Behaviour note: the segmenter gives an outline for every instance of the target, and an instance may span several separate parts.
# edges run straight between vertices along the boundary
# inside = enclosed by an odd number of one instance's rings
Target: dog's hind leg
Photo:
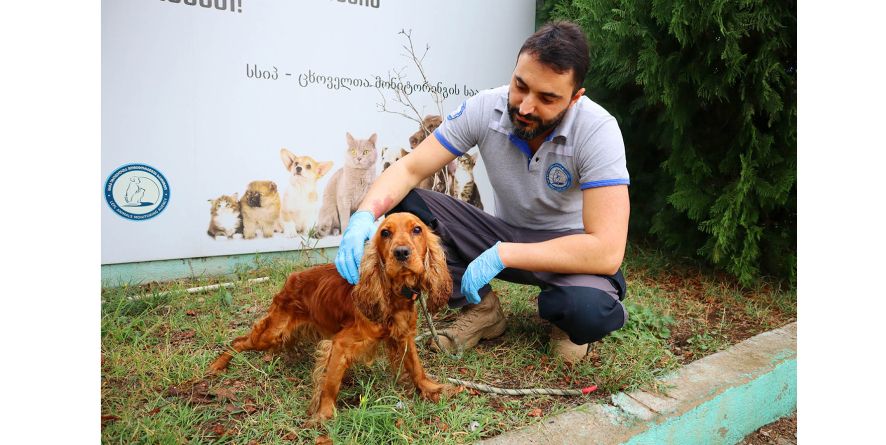
[[[215,374],[226,368],[233,356],[232,351],[237,353],[250,350],[270,350],[279,348],[290,339],[291,335],[298,329],[302,322],[281,311],[277,311],[272,308],[267,316],[256,323],[250,333],[236,338],[232,343],[229,351],[223,352],[209,367],[208,374]]]

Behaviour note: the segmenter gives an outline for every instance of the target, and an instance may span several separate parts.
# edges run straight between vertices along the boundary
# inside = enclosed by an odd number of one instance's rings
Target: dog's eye
[[[391,236],[391,232],[387,229],[383,229],[382,228],[381,233],[382,238],[388,238]]]
[[[423,231],[422,230],[420,226],[417,226],[413,228],[412,233],[415,234],[419,234]]]
[[[311,168],[311,164],[307,164],[305,168],[308,170],[312,169]]]

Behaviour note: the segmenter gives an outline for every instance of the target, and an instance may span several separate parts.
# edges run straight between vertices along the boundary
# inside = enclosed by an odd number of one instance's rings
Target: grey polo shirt
[[[563,119],[533,156],[527,142],[513,135],[513,126],[507,114],[508,85],[484,91],[470,98],[446,117],[434,134],[443,146],[459,157],[476,145],[484,161],[495,199],[495,215],[512,226],[540,230],[560,230],[583,229],[582,212],[582,191],[590,188],[617,185],[629,185],[623,141],[617,122],[605,109],[583,95],[566,113]]]

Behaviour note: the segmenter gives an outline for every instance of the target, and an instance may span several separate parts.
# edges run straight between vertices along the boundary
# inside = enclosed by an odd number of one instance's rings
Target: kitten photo
[[[289,185],[284,192],[280,215],[284,236],[294,237],[298,234],[308,235],[311,229],[315,228],[320,207],[320,198],[317,188],[317,184],[320,178],[330,171],[333,165],[333,161],[319,162],[309,156],[297,156],[285,148],[281,148],[280,155],[283,165],[289,173]]]
[[[231,239],[235,233],[242,233],[243,229],[241,215],[241,207],[238,194],[234,192],[233,196],[223,195],[209,201],[211,208],[211,216],[209,226],[207,233],[211,238],[221,235]]]
[[[344,166],[336,171],[324,189],[322,206],[319,215],[316,233],[317,238],[340,234],[347,225],[351,214],[356,210],[375,178],[375,163],[378,157],[375,145],[378,136],[374,133],[367,139],[356,140],[349,132],[346,136],[347,146]]]
[[[457,158],[457,167],[454,174],[452,188],[452,196],[473,205],[482,210],[483,206],[480,196],[479,190],[474,179],[473,171],[478,154],[470,155],[466,154]]]
[[[451,190],[452,174],[453,170],[449,167],[453,164],[448,164],[434,174],[422,180],[417,187],[419,188],[431,190],[446,194],[450,194]],[[427,115],[422,120],[417,131],[409,137],[410,149],[414,149],[431,134],[442,124],[442,117],[438,115]]]
[[[252,239],[256,237],[257,231],[261,230],[263,237],[267,238],[272,237],[274,232],[283,232],[279,220],[281,203],[276,184],[272,181],[251,181],[240,201],[243,224],[243,235],[245,239]]]
[[[397,151],[388,147],[384,147],[381,152],[382,171],[386,170],[389,167],[404,156],[409,153],[405,149],[401,148]]]

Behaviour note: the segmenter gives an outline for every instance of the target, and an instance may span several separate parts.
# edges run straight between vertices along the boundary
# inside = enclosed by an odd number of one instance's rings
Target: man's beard
[[[537,116],[533,115],[520,115],[521,118],[531,121],[536,124],[531,127],[515,118],[519,112],[519,108],[511,106],[508,101],[508,112],[509,118],[514,127],[514,134],[520,138],[527,141],[531,140],[540,135],[556,127],[561,122],[564,117],[568,107],[552,119],[548,121],[543,120]]]

